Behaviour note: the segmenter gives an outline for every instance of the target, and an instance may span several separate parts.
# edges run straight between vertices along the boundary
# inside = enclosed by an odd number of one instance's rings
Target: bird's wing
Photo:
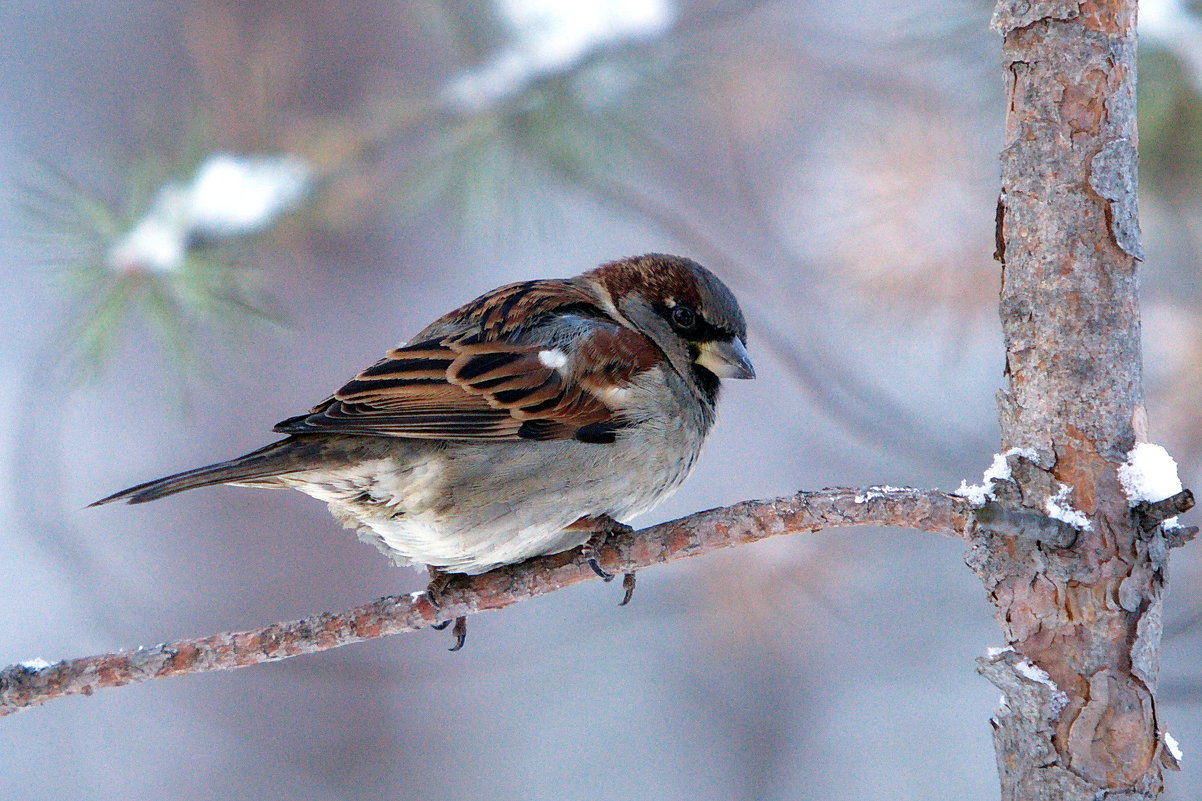
[[[621,411],[631,378],[658,362],[659,352],[646,336],[607,320],[589,297],[564,290],[563,282],[547,281],[505,286],[432,323],[423,333],[442,332],[440,336],[411,343],[388,352],[385,358],[363,371],[309,413],[283,421],[274,430],[288,434],[327,433],[459,440],[554,439],[575,438],[592,442],[613,442],[614,432],[626,424]]]

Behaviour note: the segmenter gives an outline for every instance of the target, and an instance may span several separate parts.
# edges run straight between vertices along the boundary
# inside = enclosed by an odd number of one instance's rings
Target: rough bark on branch
[[[160,678],[255,665],[430,626],[463,615],[501,608],[597,577],[576,551],[544,557],[476,576],[455,576],[436,608],[424,593],[387,597],[339,614],[322,614],[254,630],[179,641],[128,651],[70,660],[39,668],[16,664],[0,671],[0,717],[61,697]],[[966,499],[939,491],[875,487],[864,489],[828,489],[767,500],[750,501],[701,512],[629,534],[611,537],[598,555],[603,566],[612,573],[629,572],[783,534],[813,532],[829,528],[865,525],[904,527],[962,538],[970,528],[972,512]]]
[[[1049,502],[1072,505],[1089,519],[1070,549],[1054,552],[1024,541],[980,542],[968,560],[983,580],[1010,648],[982,661],[981,672],[1006,693],[993,725],[1004,800],[1155,799],[1162,790],[1163,741],[1154,698],[1159,658],[1161,599],[1168,544],[1160,527],[1142,531],[1115,472],[1144,431],[1136,266],[1142,255],[1136,205],[1135,0],[999,0],[993,23],[1003,36],[1003,64],[1008,103],[998,217],[998,257],[1003,266],[1001,308],[1009,386],[999,397],[1002,448],[1029,448],[1035,458],[1018,460],[1011,507],[1044,510]]]

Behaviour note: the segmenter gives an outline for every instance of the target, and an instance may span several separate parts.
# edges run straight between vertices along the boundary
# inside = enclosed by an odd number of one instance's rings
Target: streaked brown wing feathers
[[[538,358],[544,348],[510,341],[481,340],[481,328],[495,334],[505,329],[505,317],[497,317],[495,303],[553,307],[549,301],[558,297],[559,309],[565,306],[563,293],[540,291],[539,281],[502,288],[491,295],[494,305],[475,310],[471,304],[453,314],[476,315],[480,327],[459,330],[440,339],[421,338],[409,345],[391,350],[384,359],[367,368],[307,415],[284,421],[275,430],[289,433],[322,432],[439,439],[555,439],[576,436],[584,427],[608,426],[607,432],[620,427],[613,398],[604,391],[624,385],[635,374],[653,365],[658,352],[643,335],[604,322],[577,344],[567,376]],[[569,293],[567,307],[584,301]]]

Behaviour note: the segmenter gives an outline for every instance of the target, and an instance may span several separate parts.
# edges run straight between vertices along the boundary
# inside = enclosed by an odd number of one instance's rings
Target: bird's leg
[[[426,589],[427,596],[433,606],[437,608],[441,608],[440,597],[450,584],[451,575],[432,565],[427,565],[427,569],[430,579]],[[443,630],[450,624],[450,620],[431,625],[436,630]]]
[[[432,566],[427,566],[430,577],[426,592],[431,604],[437,608],[441,606],[439,598],[452,581],[452,574]],[[466,617],[460,616],[454,620],[453,634],[457,643],[448,650],[457,651],[463,647],[466,636]],[[445,630],[453,621],[444,621],[430,626],[436,630]]]

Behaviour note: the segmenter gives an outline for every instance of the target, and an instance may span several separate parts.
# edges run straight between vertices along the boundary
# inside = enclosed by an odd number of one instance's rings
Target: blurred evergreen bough
[[[404,176],[393,176],[389,196],[410,213],[439,198],[451,198],[463,228],[471,233],[508,230],[524,219],[523,209],[552,181],[576,182],[589,175],[637,173],[638,157],[655,149],[638,122],[654,87],[662,88],[670,70],[679,66],[669,36],[676,12],[668,0],[586,0],[568,7],[545,0],[498,0],[469,21],[448,9],[433,26],[490,54],[450,79],[435,97],[415,99],[398,94],[369,105],[353,126],[311,124],[307,143],[289,143],[300,155],[289,154],[279,145],[273,154],[245,155],[220,151],[192,137],[178,158],[141,157],[123,169],[127,179],[120,198],[111,202],[59,169],[47,165],[21,195],[42,253],[61,268],[75,304],[59,353],[69,353],[75,374],[86,379],[102,369],[134,315],[141,315],[173,371],[185,376],[197,368],[195,338],[207,329],[237,326],[243,320],[281,321],[256,282],[247,247],[254,237],[272,229],[292,211],[320,205],[322,193],[363,176],[367,164],[417,132],[422,141],[409,154]]]
[[[118,335],[132,313],[142,310],[161,351],[185,376],[196,365],[194,338],[200,327],[231,324],[245,318],[281,322],[281,317],[268,306],[241,251],[245,238],[269,228],[279,217],[302,201],[310,182],[308,167],[289,157],[247,158],[215,153],[196,165],[187,179],[165,178],[172,171],[161,160],[150,158],[130,166],[123,199],[111,203],[60,170],[42,165],[35,182],[22,191],[22,201],[32,224],[33,236],[50,262],[59,266],[75,306],[62,333],[66,343],[53,343],[52,353],[68,356],[70,370],[85,379],[99,372],[117,344]]]

